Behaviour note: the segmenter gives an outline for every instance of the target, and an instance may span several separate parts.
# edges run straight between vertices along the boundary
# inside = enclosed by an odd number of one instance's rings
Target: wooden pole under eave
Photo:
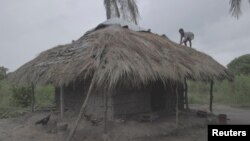
[[[210,112],[214,111],[213,110],[212,103],[213,105],[213,84],[214,84],[213,80],[211,80],[210,85],[210,105],[209,109],[210,107]]]
[[[176,95],[176,128],[178,128],[179,120],[179,96],[178,87],[176,84],[176,93],[175,91]]]
[[[64,116],[64,107],[65,109],[64,104],[64,91],[63,86],[60,86],[60,108],[61,118],[65,117]]]
[[[189,110],[189,106],[188,97],[188,87],[186,78],[184,78],[184,96],[185,100],[186,110]]]

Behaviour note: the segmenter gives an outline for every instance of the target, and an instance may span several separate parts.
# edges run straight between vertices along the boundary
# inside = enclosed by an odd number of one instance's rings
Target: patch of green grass
[[[225,80],[221,82],[216,81],[214,84],[214,103],[220,104],[224,104],[233,106],[244,107],[249,107],[250,105],[250,75],[238,75],[240,76],[235,76],[235,80],[232,82]],[[189,99],[190,103],[208,104],[209,102],[209,96],[210,86],[208,83],[196,82],[190,82],[188,83],[189,89]]]
[[[48,85],[44,86],[37,86],[35,90],[36,104],[36,106],[41,107],[53,106],[55,105],[54,94],[55,91],[53,86],[51,85]]]
[[[6,81],[5,80],[1,80],[0,83],[0,118],[4,118],[15,117],[19,115],[21,115],[32,110],[30,106],[26,107],[22,107],[21,105],[14,103],[13,98],[14,95],[13,90],[13,86]],[[36,99],[35,103],[35,107],[48,107],[53,106],[55,105],[54,98],[54,87],[51,85],[47,85],[45,86],[37,86],[35,89],[35,99]]]
[[[195,93],[190,93],[189,96],[189,103],[192,104],[208,104],[209,102],[209,95],[205,94]]]

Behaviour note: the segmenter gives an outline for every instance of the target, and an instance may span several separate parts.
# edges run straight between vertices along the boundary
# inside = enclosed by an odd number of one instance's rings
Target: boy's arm
[[[183,36],[181,36],[180,39],[180,45],[181,45],[183,41],[181,40],[183,40]]]

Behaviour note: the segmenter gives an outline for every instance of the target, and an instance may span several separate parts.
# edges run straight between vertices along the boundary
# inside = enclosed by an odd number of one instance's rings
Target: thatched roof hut
[[[103,98],[103,94],[108,93],[110,101],[105,105],[109,107],[109,117],[110,119],[124,115],[149,112],[163,110],[171,111],[175,110],[176,100],[176,92],[180,93],[179,100],[180,98],[179,108],[183,107],[183,90],[184,92],[183,84],[185,79],[205,81],[220,80],[227,79],[231,80],[232,76],[228,73],[227,69],[217,62],[211,57],[203,53],[191,48],[179,45],[165,37],[150,32],[130,23],[124,22],[118,19],[112,19],[99,25],[94,29],[89,31],[79,39],[69,44],[58,46],[41,53],[38,57],[25,64],[16,71],[10,76],[10,80],[18,84],[53,84],[56,88],[56,97],[57,105],[63,103],[67,106],[73,109],[79,110],[83,101],[88,98],[86,87],[92,86],[95,91],[96,95],[92,94],[87,111],[93,115],[102,116],[105,103]],[[63,90],[65,97],[61,95]]]
[[[203,53],[191,48],[179,45],[164,37],[145,31],[134,31],[115,24],[109,25],[111,26],[101,24],[95,29],[88,32],[79,39],[69,44],[58,46],[43,52],[36,58],[25,64],[12,74],[10,79],[14,82],[19,84],[30,83],[42,84],[51,83],[56,86],[67,85],[77,80],[84,80],[92,77],[93,74],[96,73],[95,81],[96,86],[103,87],[114,88],[118,84],[123,84],[136,86],[139,85],[145,85],[152,81],[161,80],[163,83],[169,80],[182,82],[184,78],[204,81],[213,80],[232,79],[227,70],[227,69],[214,60],[213,58]]]

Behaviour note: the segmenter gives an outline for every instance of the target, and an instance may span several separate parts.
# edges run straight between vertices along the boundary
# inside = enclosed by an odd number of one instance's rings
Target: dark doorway
[[[157,84],[156,82],[152,88],[150,95],[152,96],[150,96],[151,98],[151,110],[154,112],[158,111],[162,111],[166,109],[166,92],[164,88],[163,84],[158,82]]]

